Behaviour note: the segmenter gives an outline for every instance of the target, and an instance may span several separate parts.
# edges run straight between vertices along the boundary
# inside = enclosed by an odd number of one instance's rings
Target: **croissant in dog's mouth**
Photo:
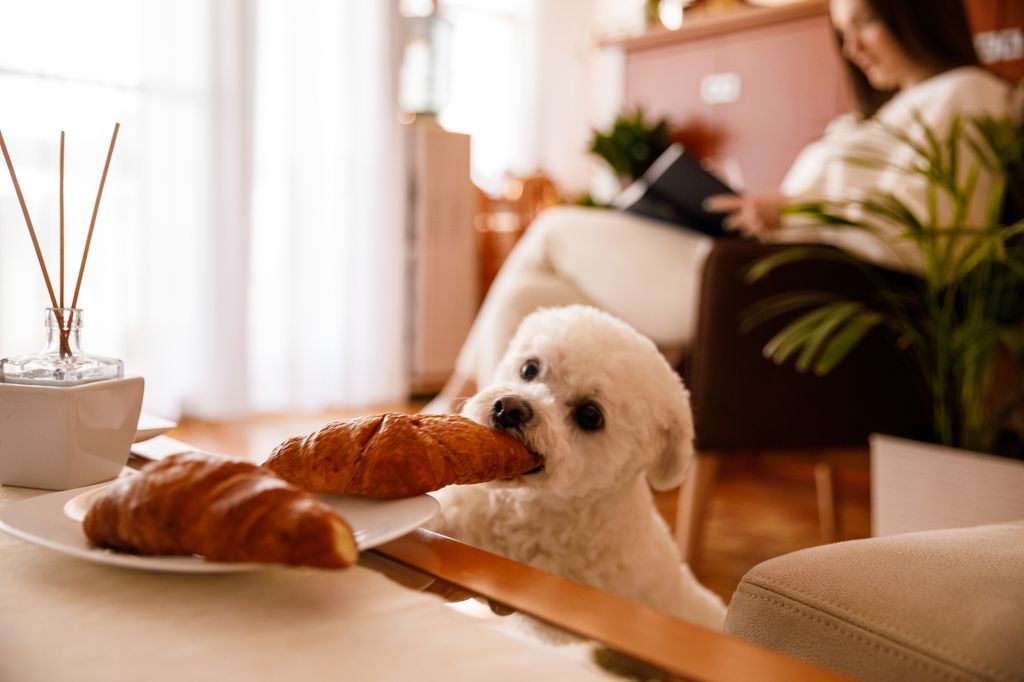
[[[545,456],[539,453],[535,450],[522,438],[518,438],[530,454],[539,462],[538,465],[522,473],[521,476],[529,476],[538,474],[545,471],[546,460]]]
[[[519,441],[529,454],[538,462],[538,465],[515,476],[501,479],[503,481],[513,481],[518,478],[539,474],[545,471],[546,460],[545,456],[539,453],[534,449],[531,446],[522,430],[518,428],[505,430],[504,432]]]
[[[543,463],[543,459],[533,453],[513,434],[497,430],[457,415],[423,415],[381,414],[333,422],[308,435],[292,438],[279,445],[263,465],[291,483],[311,492],[358,495],[382,499],[407,497],[433,491],[452,484],[470,484],[515,478]]]
[[[546,462],[544,456],[527,447],[528,452],[540,463],[533,468],[523,472],[516,477],[509,479],[504,480],[513,480],[516,478],[535,475],[544,472]]]

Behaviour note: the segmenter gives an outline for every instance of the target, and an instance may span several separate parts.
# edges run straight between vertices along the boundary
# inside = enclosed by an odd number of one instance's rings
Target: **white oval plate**
[[[132,442],[136,443],[150,439],[167,432],[176,427],[178,423],[166,419],[145,413],[141,413],[139,417],[136,433]]]
[[[109,482],[92,486],[42,495],[14,503],[0,511],[0,530],[26,541],[69,555],[99,563],[143,570],[174,572],[213,573],[247,571],[268,568],[271,564],[212,562],[196,556],[162,557],[134,555],[97,547],[87,539],[81,527],[81,521],[95,497]],[[319,495],[321,499],[341,515],[352,527],[358,548],[363,551],[404,535],[430,520],[439,510],[439,503],[429,495],[393,500],[376,500],[349,496]]]

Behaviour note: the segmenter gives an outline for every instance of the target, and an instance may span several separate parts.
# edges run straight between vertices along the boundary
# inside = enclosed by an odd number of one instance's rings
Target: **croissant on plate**
[[[542,462],[515,437],[456,415],[421,415],[383,414],[367,417],[333,422],[306,436],[291,438],[277,447],[263,465],[284,479],[308,491],[385,498],[408,497],[439,489],[448,485],[478,483],[520,475],[538,467]]]
[[[121,478],[103,491],[84,517],[83,528],[89,539],[97,545],[151,555],[199,555],[214,561],[275,563],[330,568],[346,567],[356,561],[358,552],[351,528],[338,514],[311,494],[298,489],[255,464],[196,453],[184,453],[145,466],[138,475]]]

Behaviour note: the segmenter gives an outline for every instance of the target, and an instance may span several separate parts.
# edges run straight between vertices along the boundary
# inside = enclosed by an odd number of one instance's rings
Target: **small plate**
[[[137,443],[146,440],[156,437],[176,427],[177,423],[172,421],[144,413],[140,414],[136,431],[133,442]]]
[[[266,568],[273,564],[213,562],[194,556],[159,557],[135,555],[97,547],[89,542],[81,528],[81,520],[100,491],[110,483],[106,482],[98,485],[42,495],[14,503],[0,511],[0,530],[26,541],[66,554],[98,563],[152,571],[201,573],[214,573],[248,571]],[[363,551],[404,535],[430,520],[439,510],[439,503],[429,495],[393,500],[376,500],[349,496],[319,495],[321,499],[342,516],[352,527],[358,548]]]

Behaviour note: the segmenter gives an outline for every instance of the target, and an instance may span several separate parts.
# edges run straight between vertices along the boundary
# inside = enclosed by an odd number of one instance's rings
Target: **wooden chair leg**
[[[699,454],[694,457],[689,474],[680,489],[678,504],[675,535],[683,560],[689,563],[693,560],[700,546],[701,537],[708,500],[716,477],[719,464],[719,456],[714,454]]]
[[[819,520],[820,541],[823,545],[837,541],[838,537],[839,518],[838,491],[835,468],[828,462],[823,461],[816,463],[814,470]]]

